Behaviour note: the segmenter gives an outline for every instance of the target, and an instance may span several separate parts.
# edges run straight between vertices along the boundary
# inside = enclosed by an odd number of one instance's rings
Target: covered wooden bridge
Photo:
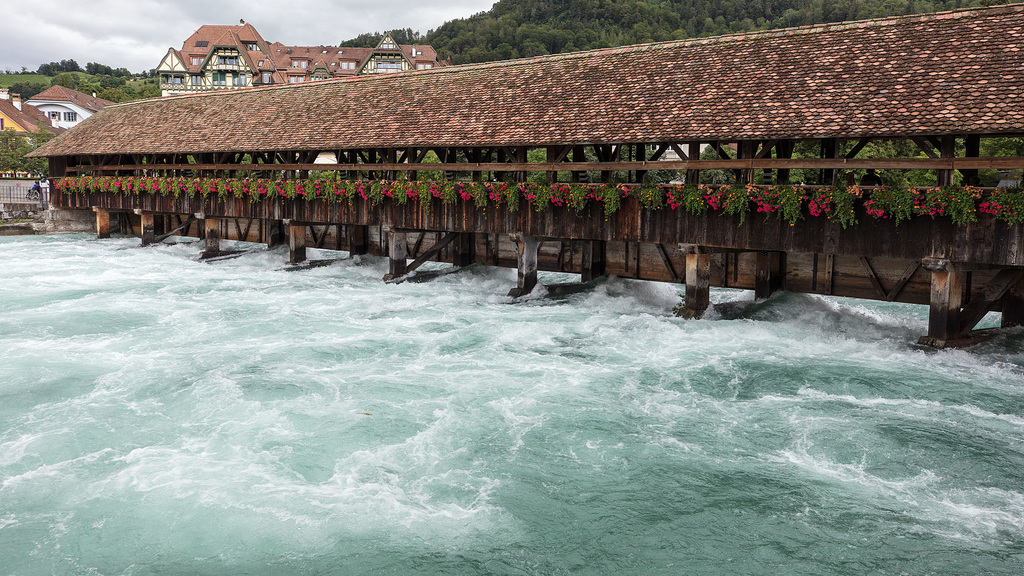
[[[929,345],[963,342],[988,310],[1001,310],[1004,327],[1024,323],[1024,229],[1019,195],[973,188],[981,169],[1024,169],[1023,157],[979,157],[985,139],[1024,135],[1024,4],[1006,6],[653,44],[408,73],[164,98],[110,106],[35,153],[49,158],[53,207],[95,210],[99,236],[108,235],[112,216],[142,235],[144,245],[166,231],[205,237],[207,252],[215,253],[221,238],[289,244],[291,262],[304,261],[306,245],[389,256],[392,276],[405,275],[427,259],[517,267],[520,279],[511,296],[531,292],[539,269],[580,273],[583,282],[605,274],[686,284],[685,310],[697,316],[709,306],[709,286],[747,288],[763,299],[777,289],[930,304]],[[845,186],[866,169],[934,170],[936,189],[924,191]],[[879,142],[913,142],[920,157],[863,156]],[[674,171],[683,185],[651,186],[653,171]],[[697,183],[728,170],[724,188]],[[801,186],[790,186],[794,169],[803,172]]]

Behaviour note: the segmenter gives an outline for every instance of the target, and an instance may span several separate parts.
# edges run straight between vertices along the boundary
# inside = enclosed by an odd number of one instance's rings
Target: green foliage
[[[43,176],[47,171],[47,161],[43,158],[26,158],[25,155],[52,139],[54,135],[49,133],[43,132],[27,134],[22,132],[17,132],[12,129],[0,130],[0,171],[22,171]]]

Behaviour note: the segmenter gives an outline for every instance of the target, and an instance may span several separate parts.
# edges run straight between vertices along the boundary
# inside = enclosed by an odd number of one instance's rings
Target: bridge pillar
[[[785,253],[781,252],[773,252],[761,251],[757,253],[755,264],[755,300],[762,300],[768,298],[777,291],[784,287]]]
[[[155,229],[155,218],[153,213],[140,210],[134,210],[140,216],[141,234],[141,246],[143,247],[148,246],[154,243],[156,234]]]
[[[266,236],[266,240],[268,249],[271,249],[284,243],[285,239],[284,236],[283,223],[279,220],[266,220],[267,231]]]
[[[390,280],[405,275],[407,271],[408,247],[406,232],[388,229],[389,272],[384,278],[385,281]]]
[[[1001,301],[1002,314],[1001,325],[1003,327],[1024,326],[1024,279],[1022,279],[1004,295]]]
[[[685,257],[685,295],[683,308],[679,311],[679,315],[687,318],[696,319],[702,316],[710,305],[710,280],[711,254],[705,254],[687,253]]]
[[[456,267],[464,267],[474,263],[476,261],[475,242],[475,233],[459,233],[453,243],[453,265]]]
[[[943,259],[925,259],[922,263],[923,267],[931,273],[931,284],[928,334],[919,340],[919,344],[942,348],[959,338],[961,310],[966,278],[965,272],[955,270],[949,262]]]
[[[216,256],[220,254],[220,220],[216,218],[210,218],[205,216],[198,220],[202,223],[199,230],[203,232],[204,240],[204,250],[201,254],[201,257],[206,258]]]
[[[289,252],[289,257],[288,264],[295,265],[303,262],[307,260],[306,247],[306,226],[292,222],[294,221],[285,220],[284,225],[287,229]]]
[[[364,225],[348,225],[349,249],[350,256],[366,254],[369,252],[369,235],[368,226]]]
[[[599,240],[592,240],[588,241],[584,241],[581,263],[581,282],[589,282],[606,274],[606,242]]]
[[[517,244],[518,276],[517,286],[509,291],[508,296],[517,298],[531,293],[537,283],[538,255],[540,241],[535,237],[515,234],[510,238]]]
[[[97,207],[92,207],[96,215],[96,221],[97,239],[103,239],[110,238],[110,214],[109,210]]]

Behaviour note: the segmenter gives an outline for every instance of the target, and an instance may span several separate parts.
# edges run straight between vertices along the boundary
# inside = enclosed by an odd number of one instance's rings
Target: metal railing
[[[9,205],[18,205],[22,206],[26,209],[45,209],[47,202],[48,193],[34,190],[29,185],[0,185],[0,204]]]

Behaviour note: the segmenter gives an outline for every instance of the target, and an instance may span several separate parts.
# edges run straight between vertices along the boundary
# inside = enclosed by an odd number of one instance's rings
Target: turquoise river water
[[[510,301],[504,295],[515,282],[514,270],[480,267],[419,284],[383,285],[386,259],[367,257],[298,272],[281,271],[286,251],[263,251],[212,264],[197,262],[198,246],[180,245],[137,249],[138,240],[56,236],[0,239],[0,574],[823,574],[1024,574],[1024,331],[1014,329],[969,351],[933,351],[915,345],[926,325],[926,307],[784,294],[755,305],[748,291],[712,291],[719,309],[707,319],[687,322],[670,314],[682,287],[612,278],[574,296]],[[542,281],[566,281],[572,277],[542,274]],[[313,258],[345,255],[311,250]]]

